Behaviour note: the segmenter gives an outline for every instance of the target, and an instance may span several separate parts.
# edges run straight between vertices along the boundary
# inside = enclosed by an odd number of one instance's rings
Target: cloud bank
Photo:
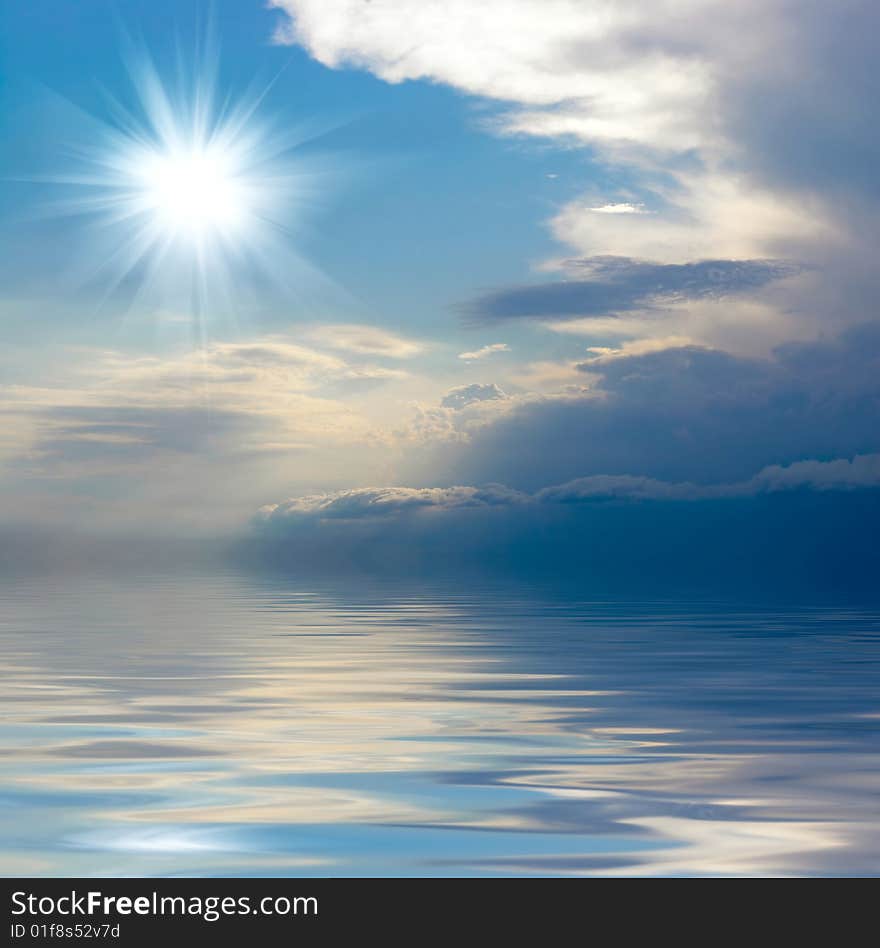
[[[442,571],[496,568],[526,576],[564,575],[595,583],[597,590],[634,584],[664,590],[732,589],[745,582],[778,589],[875,592],[880,553],[873,538],[880,525],[880,326],[869,324],[817,342],[786,344],[768,359],[744,357],[674,341],[668,347],[598,352],[577,365],[584,386],[544,397],[522,392],[500,398],[493,383],[481,383],[455,390],[420,422],[420,439],[403,457],[407,487],[364,487],[305,495],[263,507],[256,517],[256,546],[272,563],[301,565],[304,555],[337,568]]]
[[[721,484],[747,480],[763,468],[814,458],[824,460],[880,452],[880,325],[872,323],[811,343],[791,343],[778,347],[771,358],[744,357],[705,347],[678,344],[595,354],[576,364],[582,386],[541,396],[525,393],[501,402],[487,403],[479,420],[462,411],[446,420],[468,436],[460,444],[426,445],[399,470],[410,484],[442,477],[447,483],[501,483],[530,492],[585,476],[622,473],[664,481]]]
[[[352,489],[293,498],[282,503],[265,505],[257,514],[257,524],[275,528],[286,523],[294,525],[304,520],[386,518],[426,511],[436,512],[457,511],[469,508],[539,506],[543,505],[649,500],[694,501],[749,497],[780,491],[796,490],[839,491],[880,488],[880,453],[826,462],[811,460],[797,462],[787,466],[775,465],[765,468],[748,480],[732,484],[700,485],[688,482],[667,482],[629,475],[596,475],[545,488],[530,495],[495,483],[478,487],[459,485],[445,488],[378,487]]]
[[[876,577],[880,561],[874,537],[880,524],[880,454],[827,462],[807,461],[784,467],[768,467],[746,482],[710,487],[627,476],[596,476],[526,494],[497,485],[425,489],[399,487],[350,490],[296,498],[267,506],[257,513],[255,537],[238,552],[245,562],[296,573],[361,571],[475,582],[497,573],[530,581],[575,582],[580,593],[675,596],[694,594],[795,596],[801,604],[816,596],[877,595]]]

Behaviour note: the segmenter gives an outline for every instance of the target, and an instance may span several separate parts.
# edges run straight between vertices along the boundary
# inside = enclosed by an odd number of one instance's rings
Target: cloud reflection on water
[[[7,587],[0,617],[6,683],[3,692],[3,871],[8,874],[755,874],[876,872],[880,845],[877,677],[878,614],[822,609],[733,611],[710,603],[621,605],[490,589],[474,591],[307,587],[225,574],[172,578],[39,580]]]

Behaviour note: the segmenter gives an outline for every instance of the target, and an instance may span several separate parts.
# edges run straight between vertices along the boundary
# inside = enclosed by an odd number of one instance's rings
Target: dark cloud
[[[529,581],[575,581],[580,592],[622,591],[677,596],[694,593],[760,591],[762,595],[795,595],[799,598],[843,592],[877,593],[876,578],[880,560],[875,538],[880,522],[880,455],[848,461],[806,462],[783,469],[769,469],[747,482],[716,488],[624,476],[586,478],[528,495],[494,486],[482,489],[462,487],[436,491],[407,488],[374,488],[297,499],[265,508],[258,516],[255,536],[237,550],[239,559],[251,565],[297,573],[354,572],[400,576],[485,577],[495,574],[520,576]],[[412,504],[414,496],[431,502]],[[484,491],[488,499],[473,502]]]
[[[875,591],[880,552],[874,538],[880,525],[880,325],[870,324],[829,339],[783,346],[769,359],[747,358],[693,346],[587,361],[581,367],[596,383],[586,394],[510,401],[507,410],[461,430],[466,437],[420,446],[418,469],[410,483],[440,486],[365,488],[299,497],[261,509],[248,558],[296,569],[348,569],[431,575],[460,570],[473,575],[496,569],[528,578],[570,576],[586,587],[650,590],[665,594],[760,587],[762,594],[784,590],[799,596],[844,590]]]
[[[793,264],[771,260],[707,260],[678,264],[665,264],[614,256],[598,256],[570,263],[571,278],[561,282],[506,288],[486,294],[467,306],[468,314],[478,319],[543,318],[564,319],[607,315],[690,299],[717,299],[754,290],[799,271]]]
[[[688,482],[669,482],[629,475],[596,475],[545,488],[530,494],[508,488],[500,484],[423,488],[400,486],[358,488],[297,497],[278,504],[266,505],[258,514],[257,523],[268,528],[310,520],[359,520],[367,518],[386,518],[423,512],[458,512],[465,509],[495,507],[514,507],[585,503],[615,500],[686,500],[695,501],[745,497],[787,490],[851,490],[880,488],[880,453],[830,461],[804,460],[788,466],[775,465],[764,469],[746,481],[717,485],[701,485]]]
[[[880,324],[853,328],[839,337],[781,346],[770,359],[752,358],[691,346],[586,362],[579,367],[593,383],[587,393],[524,399],[467,431],[467,442],[424,447],[399,473],[408,483],[505,483],[519,490],[531,491],[594,474],[627,474],[669,481],[705,484],[744,481],[769,465],[785,465],[808,458],[827,460],[880,451]]]
[[[853,328],[839,337],[781,346],[770,359],[747,358],[693,346],[588,361],[580,367],[596,381],[587,394],[521,400],[466,431],[466,438],[419,450],[419,471],[411,481],[454,486],[368,488],[298,498],[262,509],[250,556],[275,565],[428,574],[501,570],[526,577],[572,576],[585,588],[650,590],[674,595],[715,589],[740,593],[746,587],[801,596],[850,590],[875,593],[880,554],[875,538],[880,524],[880,325]]]
[[[764,56],[759,69],[733,69],[718,86],[719,111],[732,141],[740,144],[739,158],[754,176],[779,188],[801,190],[836,202],[854,199],[858,203],[880,199],[880,183],[876,171],[880,157],[880,136],[874,116],[875,104],[880,98],[880,75],[876,68],[876,37],[880,27],[880,7],[872,0],[844,0],[830,7],[824,0],[800,0],[789,8],[785,26],[788,42],[777,47],[777,56]]]

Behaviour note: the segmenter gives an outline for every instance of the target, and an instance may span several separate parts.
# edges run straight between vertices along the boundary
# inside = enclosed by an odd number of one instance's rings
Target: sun
[[[42,180],[54,186],[56,198],[45,205],[50,213],[88,219],[71,254],[71,270],[86,286],[99,288],[101,305],[111,301],[124,317],[127,312],[190,315],[202,338],[208,337],[208,321],[236,326],[261,306],[260,298],[287,299],[296,305],[334,287],[299,251],[298,238],[305,234],[309,212],[321,206],[335,188],[332,155],[302,148],[322,132],[312,120],[291,121],[290,112],[271,114],[267,102],[274,80],[261,87],[252,81],[239,92],[218,82],[219,50],[209,41],[191,63],[179,62],[176,69],[159,70],[145,49],[129,43],[122,46],[131,87],[107,93],[105,114],[84,116],[81,138],[58,150],[67,166]]]
[[[236,167],[234,152],[216,145],[195,145],[187,148],[170,150],[146,149],[132,157],[131,166],[132,203],[171,239],[180,237],[201,243],[215,236],[230,240],[243,231],[247,218],[254,213],[253,201],[249,200],[248,181],[243,169]]]
[[[102,202],[98,211],[128,233],[123,238],[140,257],[172,256],[177,263],[188,257],[202,270],[222,264],[224,255],[263,243],[273,222],[281,220],[295,198],[297,167],[287,148],[289,143],[273,134],[269,119],[259,110],[260,97],[235,100],[228,92],[220,94],[215,74],[206,69],[194,69],[189,82],[169,82],[143,53],[129,64],[139,107],[124,111],[101,148],[90,156],[96,170],[92,180]]]

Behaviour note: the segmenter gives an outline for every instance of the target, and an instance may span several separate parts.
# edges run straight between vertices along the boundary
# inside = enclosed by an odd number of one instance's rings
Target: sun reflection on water
[[[470,595],[297,588],[227,575],[173,579],[44,581],[7,588],[0,623],[5,659],[3,718],[4,873],[19,874],[761,874],[872,872],[880,846],[876,799],[880,781],[876,708],[878,616],[868,613],[729,611],[717,608],[516,599],[489,589]]]

